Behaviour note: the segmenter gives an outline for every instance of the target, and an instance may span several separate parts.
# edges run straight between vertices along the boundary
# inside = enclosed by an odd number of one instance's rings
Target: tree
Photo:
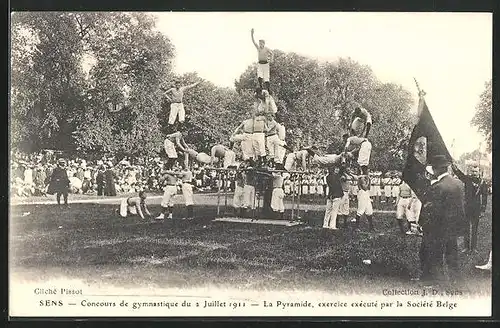
[[[480,96],[479,102],[476,106],[476,112],[471,122],[471,124],[477,128],[479,132],[483,134],[486,140],[488,151],[492,150],[492,90],[492,80],[485,83],[485,89]]]
[[[367,107],[370,98],[373,94],[374,89],[378,87],[380,83],[369,66],[360,64],[350,58],[339,58],[336,62],[323,64],[323,68],[325,73],[324,80],[325,88],[329,95],[328,102],[330,110],[339,120],[343,129],[348,129],[352,112],[356,103]],[[375,106],[368,106],[370,110]]]
[[[271,89],[277,101],[277,105],[284,118],[284,122],[290,132],[287,137],[287,142],[292,146],[300,143],[305,144],[308,140],[300,140],[296,131],[302,130],[309,132],[311,137],[317,135],[315,130],[316,126],[311,125],[309,130],[304,128],[304,123],[316,118],[317,113],[314,107],[318,105],[317,97],[323,89],[322,80],[321,78],[322,74],[318,61],[293,53],[286,53],[279,50],[274,50],[274,60],[271,66]],[[243,91],[252,92],[257,87],[256,70],[256,65],[250,65],[235,83],[236,90],[240,93]]]
[[[31,150],[47,147],[68,150],[77,149],[83,152],[112,151],[121,154],[149,154],[155,151],[161,141],[158,114],[161,110],[162,93],[160,87],[171,74],[171,60],[174,55],[174,49],[168,38],[155,29],[155,20],[149,15],[141,13],[21,13],[13,15],[12,92],[12,127],[14,131],[13,144],[21,144],[23,140],[29,140]],[[83,70],[85,56],[93,58],[94,63],[87,75]]]
[[[401,169],[405,161],[406,141],[409,137],[411,133],[411,124],[414,120],[414,116],[411,113],[411,107],[414,102],[411,94],[400,86],[390,83],[380,84],[376,89],[372,90],[370,95],[366,99],[366,107],[371,111],[373,122],[373,127],[370,132],[372,143],[372,166],[383,172],[395,169]]]
[[[29,149],[50,148],[72,148],[71,132],[74,127],[72,123],[72,118],[83,106],[83,74],[80,63],[82,52],[80,40],[75,23],[70,16],[64,13],[48,12],[32,13],[23,12],[12,15],[13,46],[12,61],[12,101],[11,105],[12,118],[13,142],[22,144]]]
[[[12,39],[12,113],[13,145],[22,145],[24,140],[34,150],[47,147],[63,150],[77,150],[83,153],[112,153],[118,156],[143,156],[158,153],[162,148],[162,140],[169,131],[168,118],[170,105],[162,94],[174,77],[171,63],[174,56],[174,48],[167,37],[155,30],[155,21],[152,16],[142,13],[127,13],[83,12],[79,13],[16,13],[13,17]],[[275,59],[271,67],[271,88],[287,130],[287,143],[293,147],[314,144],[325,149],[329,146],[337,150],[343,133],[347,132],[354,103],[359,103],[371,111],[375,123],[370,136],[373,144],[373,167],[394,169],[402,162],[402,140],[408,133],[411,116],[409,112],[412,102],[410,94],[399,86],[381,83],[368,66],[343,58],[331,63],[326,63],[292,53],[275,50]],[[180,76],[183,84],[202,82],[185,94],[186,122],[183,128],[186,141],[201,151],[207,151],[216,143],[228,143],[230,134],[242,120],[248,118],[254,101],[253,92],[257,86],[256,67],[251,64],[235,83],[236,90],[221,88],[191,73]]]
[[[491,177],[491,167],[492,169],[491,161],[487,153],[481,152],[479,148],[469,152],[463,153],[456,162],[458,166],[464,173],[468,173],[470,168],[475,166],[479,166],[482,174],[487,177]]]
[[[182,85],[185,85],[199,81],[201,83],[186,92],[184,97],[184,101],[186,112],[186,121],[184,129],[185,140],[189,144],[195,145],[199,151],[209,151],[212,146],[217,143],[221,143],[228,144],[230,134],[250,112],[253,99],[251,95],[245,92],[239,94],[231,89],[218,87],[212,83],[201,79],[194,73],[190,73],[179,77]],[[172,131],[168,131],[168,117],[170,109],[170,104],[165,101],[161,118],[162,130],[165,134]]]
[[[275,59],[271,67],[271,88],[278,100],[278,106],[285,116],[285,124],[288,131],[287,144],[299,146],[313,143],[327,151],[337,152],[342,148],[341,136],[348,131],[354,104],[360,104],[371,112],[374,123],[370,135],[373,146],[371,167],[381,170],[401,169],[404,161],[405,141],[410,135],[413,117],[410,112],[413,101],[411,94],[398,85],[380,82],[369,67],[361,64],[349,58],[341,58],[334,62],[321,62],[292,53],[285,53],[275,49]],[[235,83],[236,89],[239,93],[253,90],[257,85],[255,65],[251,65]]]
[[[151,16],[141,13],[105,13],[106,17],[95,16],[106,23],[94,26],[86,41],[87,49],[95,59],[96,63],[90,71],[89,81],[92,87],[88,92],[92,94],[94,100],[93,105],[94,112],[104,111],[104,114],[95,114],[103,119],[94,127],[97,131],[107,124],[111,126],[105,129],[111,131],[112,138],[100,140],[109,145],[101,145],[102,148],[110,148],[119,155],[151,155],[159,150],[161,144],[160,123],[157,115],[161,112],[162,98],[161,86],[171,75],[171,63],[174,53],[173,47],[168,39],[159,32],[154,30],[155,21]],[[86,132],[90,127],[83,121],[82,128],[76,132],[81,138],[80,145],[85,146],[89,143],[85,140]],[[91,22],[92,18],[86,17],[86,22]]]

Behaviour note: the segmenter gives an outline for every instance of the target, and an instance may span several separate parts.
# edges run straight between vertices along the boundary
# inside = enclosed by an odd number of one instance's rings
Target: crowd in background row
[[[162,190],[161,178],[162,162],[160,158],[145,159],[140,162],[126,158],[119,161],[112,157],[104,157],[98,160],[90,161],[78,157],[66,159],[66,169],[70,182],[70,192],[74,194],[92,194],[108,196],[112,196],[122,193],[133,193],[143,189],[158,191]],[[11,152],[11,166],[10,179],[11,195],[22,197],[45,195],[52,172],[57,164],[58,155],[51,152],[27,154],[16,152]],[[229,172],[227,178],[223,181],[217,177],[217,172],[196,165],[193,173],[195,180],[195,185],[199,191],[216,191],[220,188],[229,191],[234,191],[235,183],[235,172]],[[284,190],[287,195],[295,194],[324,196],[328,193],[324,172],[313,175],[304,175],[300,182],[293,183],[289,180],[285,181]],[[353,180],[351,194],[355,197],[357,185]]]
[[[163,167],[163,163],[159,157],[155,158],[144,159],[137,161],[127,158],[119,160],[113,157],[104,157],[98,160],[88,161],[81,158],[65,158],[66,164],[65,168],[70,181],[70,193],[77,194],[95,194],[99,196],[113,196],[123,193],[133,193],[145,189],[152,191],[161,191],[163,187],[161,181],[161,171]],[[26,154],[18,152],[11,152],[10,190],[11,195],[20,197],[39,196],[45,195],[50,178],[60,156],[49,152],[42,153]],[[201,167],[196,167],[194,172],[199,190],[212,190],[218,187],[215,180],[215,172],[211,172]]]
[[[74,194],[85,194],[103,196],[112,196],[125,193],[134,193],[144,189],[161,192],[163,188],[161,177],[163,162],[160,157],[137,160],[127,158],[119,160],[113,157],[104,157],[100,159],[91,161],[76,157],[74,158],[66,158],[66,169],[70,182],[70,192]],[[56,166],[59,155],[50,152],[27,154],[12,151],[11,156],[10,188],[11,195],[19,197],[40,196],[45,195],[52,171]],[[283,188],[286,196],[301,194],[308,197],[325,197],[329,191],[326,182],[326,172],[319,171],[315,174],[303,175],[300,181],[293,182],[289,179],[285,180]],[[224,181],[217,177],[217,172],[195,164],[193,174],[198,192],[215,192],[220,189],[230,192],[234,191],[235,185],[235,172],[229,172],[227,177]],[[389,176],[385,176],[380,172],[372,172],[371,177],[371,188],[370,193],[373,198],[381,202],[395,202],[399,192],[398,187],[401,182],[400,172],[391,172]],[[350,180],[349,196],[355,200],[358,188],[356,181]]]

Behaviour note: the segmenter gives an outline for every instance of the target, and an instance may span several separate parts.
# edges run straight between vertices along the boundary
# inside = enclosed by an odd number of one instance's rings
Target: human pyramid
[[[237,169],[234,201],[234,207],[240,209],[238,215],[244,216],[247,209],[255,209],[255,186],[258,179],[258,173],[264,173],[272,177],[272,194],[270,206],[277,217],[283,217],[284,209],[284,181],[290,178],[291,174],[305,172],[312,166],[332,171],[336,167],[346,174],[359,180],[359,189],[365,191],[368,204],[364,203],[366,215],[371,215],[370,209],[371,205],[369,193],[370,187],[369,168],[371,145],[368,136],[372,124],[371,115],[367,110],[356,104],[352,117],[349,131],[343,135],[344,150],[337,154],[321,154],[316,146],[312,145],[294,151],[286,144],[286,129],[283,121],[283,114],[279,111],[271,92],[270,65],[273,61],[273,53],[265,44],[264,39],[256,43],[254,37],[254,28],[251,33],[252,41],[257,51],[257,76],[258,84],[252,109],[249,116],[242,121],[229,138],[228,146],[220,144],[212,146],[210,154],[199,152],[187,145],[181,132],[186,117],[183,98],[186,91],[196,86],[199,82],[184,86],[177,79],[173,88],[166,90],[166,97],[171,103],[168,123],[171,133],[166,136],[163,146],[167,157],[164,165],[163,178],[165,185],[165,192],[161,203],[162,212],[156,219],[172,218],[173,203],[171,198],[177,193],[176,184],[178,179],[182,179],[182,191],[187,208],[187,219],[193,218],[193,175],[190,170],[190,163],[196,163],[220,169]],[[236,152],[236,142],[240,145],[241,152]],[[180,153],[184,161],[178,163]]]

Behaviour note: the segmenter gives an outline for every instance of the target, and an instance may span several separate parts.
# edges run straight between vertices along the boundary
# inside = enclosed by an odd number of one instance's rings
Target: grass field
[[[308,212],[303,215],[307,224],[292,227],[212,221],[216,214],[216,196],[199,194],[196,198],[201,205],[195,207],[195,220],[189,221],[177,219],[163,222],[133,218],[120,218],[114,213],[118,199],[105,203],[74,203],[67,207],[52,204],[40,205],[16,205],[11,207],[9,248],[11,277],[34,280],[41,280],[48,275],[80,279],[90,284],[107,284],[125,287],[197,287],[214,286],[253,290],[314,290],[338,293],[363,293],[383,288],[414,287],[419,283],[409,280],[418,274],[420,237],[401,234],[395,222],[395,214],[384,212],[374,213],[375,233],[366,232],[366,222],[362,222],[361,231],[357,232],[350,228],[334,231],[322,229],[323,205],[307,204]],[[462,271],[465,277],[464,292],[487,294],[491,293],[491,276],[473,267],[486,261],[491,245],[491,205],[480,222],[479,230],[478,253],[461,254]],[[155,215],[160,211],[159,199],[153,199],[150,208]],[[175,206],[174,216],[182,216],[183,209],[181,204]],[[371,259],[371,265],[362,264],[365,259]]]

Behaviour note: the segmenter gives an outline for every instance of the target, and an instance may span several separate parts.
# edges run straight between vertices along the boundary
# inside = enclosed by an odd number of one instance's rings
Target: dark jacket
[[[105,182],[104,173],[104,171],[99,170],[96,176],[96,184],[100,186],[104,186]]]
[[[489,193],[488,188],[489,190],[489,187],[487,183],[483,182],[480,187],[480,188],[481,199],[482,211],[484,211],[486,206],[487,206],[487,202]]]
[[[53,169],[51,167],[47,167],[45,171],[46,179],[46,184],[49,184],[50,182],[51,177],[53,172]]]
[[[257,181],[255,174],[253,171],[248,171],[246,174],[246,178],[245,183],[246,185],[255,186]]]
[[[454,168],[454,172],[460,180],[464,183],[465,191],[465,211],[467,216],[479,216],[481,208],[481,186],[482,182],[479,177],[475,177],[471,175],[467,175],[461,172],[458,168]]]
[[[116,191],[115,182],[116,176],[113,170],[111,169],[107,169],[104,174],[105,178],[105,187],[104,194],[107,196],[116,196]]]
[[[66,169],[62,168],[58,166],[53,170],[47,192],[48,194],[61,193],[67,192],[69,187],[70,182],[67,173]]]
[[[328,174],[326,178],[326,182],[328,186],[328,198],[331,199],[340,198],[344,195],[341,182],[341,177],[340,172],[338,175],[332,172]]]
[[[464,234],[466,225],[465,224],[464,198],[460,181],[446,174],[441,180],[430,186],[425,198],[419,222],[424,232],[442,237],[456,237]]]

